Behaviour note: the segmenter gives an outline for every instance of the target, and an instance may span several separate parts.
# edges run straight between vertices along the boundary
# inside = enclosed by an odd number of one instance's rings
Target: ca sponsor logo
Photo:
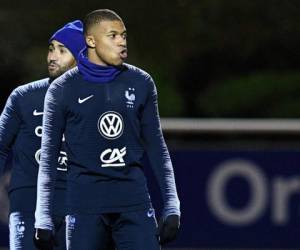
[[[67,157],[67,153],[63,151],[60,151],[60,155],[58,159],[58,162],[60,166],[56,168],[58,169],[56,170],[63,171],[67,171],[67,162],[68,158]],[[38,164],[40,164],[41,150],[42,149],[40,149],[36,151],[35,156],[35,160],[36,160]]]
[[[121,148],[123,149],[114,148],[116,149],[110,149],[110,148],[105,150],[101,153],[100,157],[101,163],[102,161],[101,167],[124,167],[125,165],[124,159],[123,158],[126,154],[126,147]]]
[[[67,171],[67,163],[68,159],[67,157],[67,153],[63,151],[60,151],[60,155],[58,159],[58,162],[60,166],[56,169],[62,171]]]
[[[113,140],[119,138],[122,134],[124,125],[122,116],[118,113],[113,111],[110,111],[103,113],[100,117],[98,121],[98,129],[100,133],[104,138]]]

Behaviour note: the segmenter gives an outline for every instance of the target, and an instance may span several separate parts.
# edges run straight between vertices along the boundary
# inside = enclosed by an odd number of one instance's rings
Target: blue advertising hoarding
[[[293,248],[300,249],[299,235],[300,231],[300,194],[300,152],[296,151],[177,151],[172,153],[172,158],[175,170],[178,191],[181,202],[182,218],[182,225],[178,239],[169,246],[183,248],[225,248],[229,249],[240,248],[267,249],[271,248],[286,249]],[[160,201],[158,188],[150,182],[152,196],[155,206]]]

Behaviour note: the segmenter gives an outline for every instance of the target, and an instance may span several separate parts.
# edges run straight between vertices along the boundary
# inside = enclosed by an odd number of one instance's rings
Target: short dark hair
[[[99,10],[95,10],[87,14],[83,22],[83,24],[84,34],[86,35],[89,30],[92,26],[101,22],[102,21],[119,21],[123,22],[123,21],[120,16],[113,11],[108,9],[97,9]]]

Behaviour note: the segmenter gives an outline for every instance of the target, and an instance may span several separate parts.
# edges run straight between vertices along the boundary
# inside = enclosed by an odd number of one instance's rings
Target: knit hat
[[[61,43],[67,48],[68,48],[75,58],[77,60],[79,52],[85,47],[85,39],[83,33],[83,25],[81,21],[79,20],[75,20],[75,21],[67,23],[66,25],[54,33],[49,40],[50,43],[52,40],[56,40]]]

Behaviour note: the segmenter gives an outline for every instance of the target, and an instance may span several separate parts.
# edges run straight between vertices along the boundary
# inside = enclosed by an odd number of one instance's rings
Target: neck
[[[88,48],[87,51],[87,57],[89,61],[97,65],[104,66],[109,66],[101,60],[99,58],[96,53],[96,50],[91,48]]]
[[[100,62],[98,57],[95,57],[94,53],[91,53],[90,49],[89,51],[84,50],[82,51],[81,51],[78,57],[78,69],[82,76],[84,80],[91,82],[100,83],[104,83],[113,81],[122,71],[122,67],[117,67],[104,64]]]

